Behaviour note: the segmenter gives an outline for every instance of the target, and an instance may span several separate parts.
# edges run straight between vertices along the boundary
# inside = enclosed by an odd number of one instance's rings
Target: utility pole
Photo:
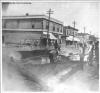
[[[47,48],[49,46],[48,42],[49,38],[49,34],[50,24],[51,13],[52,15],[54,11],[51,10],[51,7],[47,12],[47,13],[49,16],[48,22],[48,26],[47,37]]]
[[[83,57],[84,59],[85,49],[85,32],[86,28],[84,27],[83,39]]]
[[[75,29],[76,23],[75,19],[73,22],[74,26]]]
[[[84,30],[83,41],[83,55],[85,51],[85,40],[84,42],[85,38],[85,32],[86,28],[84,26]]]
[[[85,29],[87,28],[84,27],[83,39],[82,52],[82,53],[80,57],[80,61],[82,69],[83,71],[84,67],[84,63],[85,51],[85,40],[84,42],[85,36]]]
[[[75,19],[73,22],[74,25],[74,29],[75,29],[76,23]],[[73,45],[74,43],[74,32],[73,33]],[[72,30],[74,31],[76,30],[74,30]]]

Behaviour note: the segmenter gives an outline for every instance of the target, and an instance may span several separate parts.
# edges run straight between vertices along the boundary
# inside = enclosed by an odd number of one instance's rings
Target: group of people
[[[84,61],[91,65],[95,64],[99,64],[99,41],[90,41],[90,42],[83,44],[80,46],[82,50],[81,54],[84,55],[83,58],[84,56],[83,60],[84,58],[83,62]],[[82,60],[81,59],[81,61],[82,61]]]
[[[59,55],[60,47],[59,42],[58,44],[57,40],[55,40],[54,45],[54,49],[49,51],[49,55],[50,63],[55,63],[53,62],[57,61],[57,56]]]
[[[57,40],[53,40],[45,38],[41,38],[40,40],[26,40],[28,41],[25,40],[21,43],[29,46],[33,46],[42,48],[46,48],[48,44],[49,47],[52,46],[56,49],[60,50],[60,48]]]
[[[48,43],[48,46],[54,46],[55,49],[60,49],[59,45],[57,40],[53,40],[49,39],[48,40],[47,42],[47,38],[42,38],[40,41],[40,46],[42,47],[46,47]]]
[[[92,48],[90,54],[89,61],[91,62],[95,61],[98,65],[99,63],[99,41],[94,42],[92,44]]]

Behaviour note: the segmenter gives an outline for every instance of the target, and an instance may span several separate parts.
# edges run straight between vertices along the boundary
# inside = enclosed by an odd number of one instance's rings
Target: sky
[[[26,2],[28,3],[23,2],[11,3],[5,8],[4,4],[3,7],[2,15],[26,15],[24,14],[29,13],[29,15],[39,14],[43,14],[47,15],[46,12],[47,11],[51,8],[53,12],[54,11],[52,15],[50,16],[52,17],[61,21],[62,21],[65,26],[71,25],[69,26],[74,26],[73,22],[75,19],[76,23],[75,27],[80,30],[78,31],[80,32],[84,32],[84,27],[86,28],[85,32],[88,33],[95,34],[93,35],[99,36],[99,11],[100,11],[99,9],[100,3],[99,1],[95,2],[50,2],[46,1],[44,2],[32,2],[30,3]]]

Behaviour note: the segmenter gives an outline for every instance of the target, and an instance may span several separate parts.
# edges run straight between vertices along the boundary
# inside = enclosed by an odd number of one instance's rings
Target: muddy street
[[[70,85],[75,86],[79,86],[76,82],[76,81],[80,83],[81,81],[82,87],[84,84],[84,87],[87,86],[86,88],[87,90],[91,90],[92,84],[96,85],[95,86],[93,90],[97,90],[98,84],[93,82],[97,82],[99,80],[90,80],[89,78],[89,74],[87,73],[87,69],[86,71],[82,71],[80,67],[80,63],[78,62],[73,62],[66,60],[63,58],[66,61],[62,62],[53,63],[39,64],[41,63],[36,64],[36,62],[40,61],[40,59],[36,60],[36,58],[34,61],[34,57],[30,62],[30,59],[27,59],[27,62],[25,63],[17,61],[12,60],[9,56],[10,53],[12,53],[11,50],[5,49],[4,48],[3,57],[3,87],[5,91],[24,91],[57,91],[55,88],[63,85],[62,91],[66,84],[66,86],[70,89],[69,85],[70,81],[72,84]],[[83,89],[83,87],[81,88]],[[17,56],[18,58],[18,55]],[[77,85],[74,85],[75,84]]]

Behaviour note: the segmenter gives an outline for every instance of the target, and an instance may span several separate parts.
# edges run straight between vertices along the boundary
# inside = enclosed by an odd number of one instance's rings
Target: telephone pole
[[[85,32],[86,28],[84,26],[84,30],[83,39],[83,55],[85,51]]]
[[[73,22],[74,26],[75,29],[76,23],[75,19]]]
[[[73,22],[74,26],[74,28],[75,29],[76,23],[75,19]],[[74,43],[74,32],[75,30],[74,30],[73,31],[73,45]]]
[[[82,69],[83,71],[84,69],[84,63],[85,51],[85,41],[84,43],[85,35],[85,30],[86,28],[84,26],[83,38],[82,51],[83,49],[81,56],[80,57],[80,61]]]
[[[47,37],[47,46],[49,46],[48,41],[49,37],[49,33],[50,23],[51,13],[52,15],[54,11],[51,10],[51,7],[47,12],[47,13],[49,16],[48,22],[48,26]]]

